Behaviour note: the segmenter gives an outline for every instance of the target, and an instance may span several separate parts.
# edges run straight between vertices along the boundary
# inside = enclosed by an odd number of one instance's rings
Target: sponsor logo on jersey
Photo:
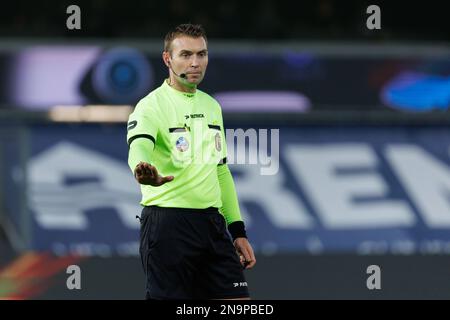
[[[204,114],[189,114],[191,115],[187,115],[183,116],[186,118],[184,119],[195,118],[204,118]]]

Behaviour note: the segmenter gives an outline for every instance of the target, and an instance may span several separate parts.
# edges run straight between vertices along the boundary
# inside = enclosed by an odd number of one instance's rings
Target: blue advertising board
[[[227,138],[230,167],[233,174],[242,212],[251,242],[257,252],[269,255],[278,252],[304,252],[313,254],[350,252],[362,254],[412,254],[416,253],[439,254],[450,253],[450,129],[441,127],[327,127],[279,128],[279,144],[275,130],[269,131],[271,137],[259,134],[261,130],[245,128],[241,131],[258,133],[252,137],[259,139],[258,144],[244,143],[227,131]],[[37,126],[31,127],[30,138],[31,151],[27,169],[27,201],[32,220],[31,245],[33,249],[53,251],[58,254],[73,252],[90,255],[138,255],[139,222],[135,217],[140,214],[140,191],[127,164],[127,147],[124,126],[79,125]],[[6,191],[6,202],[18,201],[13,188]],[[269,154],[260,139],[268,138]]]

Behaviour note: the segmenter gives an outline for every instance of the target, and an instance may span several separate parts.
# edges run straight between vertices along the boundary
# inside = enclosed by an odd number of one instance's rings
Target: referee
[[[205,74],[208,62],[207,38],[201,25],[182,24],[166,34],[162,59],[169,70],[169,77],[156,89],[139,101],[128,122],[127,140],[129,147],[128,163],[141,188],[143,209],[140,218],[140,255],[146,278],[146,299],[249,299],[249,293],[243,270],[252,268],[256,262],[253,250],[247,239],[245,228],[240,212],[232,175],[226,163],[226,143],[221,108],[218,102],[207,94],[197,89]]]

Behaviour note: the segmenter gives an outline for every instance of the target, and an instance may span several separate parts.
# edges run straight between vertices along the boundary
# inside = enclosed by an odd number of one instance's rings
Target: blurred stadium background
[[[443,1],[422,3],[319,0],[298,2],[276,1],[221,2],[172,0],[168,1],[73,1],[14,1],[0,15],[0,299],[143,299],[144,277],[138,255],[139,190],[127,166],[126,119],[138,99],[160,85],[168,73],[161,60],[162,39],[168,28],[184,22],[203,23],[209,37],[210,63],[202,88],[222,103],[226,128],[280,129],[279,160],[271,163],[279,168],[277,175],[260,175],[260,165],[231,165],[242,210],[259,263],[246,273],[253,299],[450,299],[450,81],[450,26]],[[67,267],[75,263],[82,268],[82,290],[67,290]],[[366,29],[367,6],[375,3],[381,7],[381,30]],[[81,7],[81,30],[66,29],[67,7],[73,3]],[[367,290],[366,283],[369,265],[380,265],[382,290]]]

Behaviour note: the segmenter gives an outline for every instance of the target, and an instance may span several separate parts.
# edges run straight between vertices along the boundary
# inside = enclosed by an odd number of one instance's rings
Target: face
[[[166,63],[169,61],[173,70],[178,74],[185,73],[187,77],[182,82],[187,85],[197,86],[203,79],[206,71],[208,61],[208,55],[207,46],[204,37],[194,38],[186,36],[182,36],[174,39],[171,44],[171,54],[165,51],[163,56]]]

